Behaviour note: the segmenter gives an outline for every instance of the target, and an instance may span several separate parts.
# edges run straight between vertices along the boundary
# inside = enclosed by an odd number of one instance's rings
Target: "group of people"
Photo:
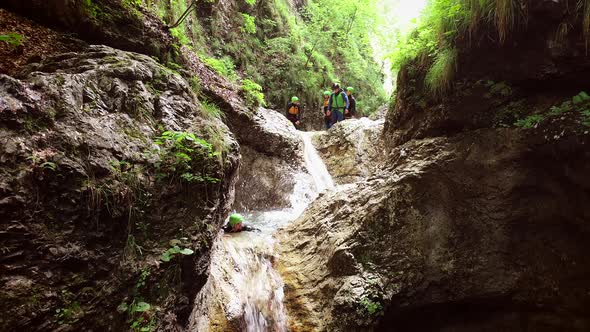
[[[332,86],[332,91],[325,91],[322,110],[324,115],[324,122],[326,129],[328,129],[338,122],[355,117],[356,117],[356,100],[354,96],[354,87],[348,87],[344,90],[341,88],[339,83],[334,83]],[[299,99],[297,96],[293,96],[290,103],[287,106],[286,116],[298,129],[301,124],[302,109],[299,103]]]
[[[344,91],[337,82],[332,85],[332,91],[325,91],[322,109],[324,116],[324,122],[327,129],[331,128],[336,123],[356,116],[356,100],[354,96],[354,87],[347,87]],[[224,233],[238,233],[244,231],[257,231],[258,229],[244,224],[245,218],[239,214],[235,213],[230,215],[227,223],[223,228]],[[299,103],[299,98],[294,95],[287,107],[286,117],[298,128],[301,123],[301,119],[302,109]]]

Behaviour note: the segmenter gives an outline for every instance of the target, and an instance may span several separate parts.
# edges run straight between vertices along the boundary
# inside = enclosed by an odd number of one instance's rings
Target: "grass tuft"
[[[590,40],[590,0],[578,0],[578,4],[577,9],[582,11],[583,18],[582,23],[583,34],[584,36],[586,48],[586,53],[588,53],[588,48]]]
[[[506,40],[507,37],[514,28],[516,20],[517,12],[517,5],[516,0],[495,0],[495,8],[494,12],[495,20],[495,24],[498,32],[500,44],[503,44]]]
[[[223,119],[225,114],[221,110],[217,105],[207,100],[202,100],[201,103],[202,114],[208,118],[215,119]]]
[[[454,48],[448,48],[438,53],[426,76],[425,81],[426,86],[430,91],[432,93],[439,97],[448,92],[451,88],[457,69],[457,50]]]

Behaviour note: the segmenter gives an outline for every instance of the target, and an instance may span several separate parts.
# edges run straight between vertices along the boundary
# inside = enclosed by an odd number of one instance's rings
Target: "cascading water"
[[[210,276],[195,302],[195,309],[191,318],[191,330],[200,332],[232,329],[251,332],[276,331],[280,332],[287,331],[287,319],[283,303],[283,283],[281,277],[273,268],[275,239],[273,235],[276,230],[297,218],[305,209],[322,191],[334,188],[334,183],[321,158],[312,143],[313,132],[300,132],[304,145],[304,160],[308,173],[296,174],[296,185],[290,197],[291,207],[284,210],[244,213],[246,220],[260,230],[259,232],[243,232],[238,234],[224,235],[216,244],[212,254]]]

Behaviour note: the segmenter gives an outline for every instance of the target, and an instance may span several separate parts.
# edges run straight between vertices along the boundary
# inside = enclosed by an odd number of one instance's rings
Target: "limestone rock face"
[[[242,161],[238,181],[236,185],[236,200],[233,208],[237,211],[269,211],[289,207],[291,203],[290,196],[295,185],[296,179],[294,175],[301,171],[301,165],[298,163],[289,162],[274,156],[267,156],[256,151],[248,146],[242,146],[241,151]]]
[[[485,331],[489,330],[584,331],[590,328],[588,316],[590,261],[587,255],[589,233],[588,214],[590,181],[588,177],[590,154],[587,148],[588,140],[570,133],[556,143],[537,135],[509,129],[501,130],[485,129],[455,136],[413,140],[393,150],[389,166],[365,181],[342,187],[339,191],[320,197],[297,221],[280,233],[280,270],[285,283],[286,303],[293,331],[390,331]]]
[[[382,167],[384,156],[384,149],[381,136],[384,124],[384,120],[378,120],[374,121],[367,118],[361,118],[344,121],[337,124],[329,130],[321,132],[315,140],[315,144],[323,159],[331,175],[338,184],[352,183],[366,178],[375,172],[378,168]]]
[[[91,46],[83,52],[59,55],[25,68],[19,78],[0,75],[0,228],[3,234],[12,234],[3,241],[1,309],[5,313],[0,320],[1,330],[54,330],[66,319],[68,329],[123,330],[127,324],[125,315],[116,313],[115,309],[121,302],[133,300],[132,286],[143,271],[149,271],[143,278],[148,290],[140,289],[142,298],[154,306],[149,315],[156,315],[158,306],[167,312],[172,323],[190,311],[189,302],[201,285],[208,265],[208,254],[214,237],[232,203],[239,160],[238,143],[222,121],[204,115],[189,85],[181,76],[158,64],[148,56],[120,51],[104,46]],[[220,179],[215,183],[184,182],[177,178],[169,178],[160,167],[167,157],[157,153],[164,148],[154,143],[163,131],[189,132],[208,140],[221,155],[200,161],[195,160],[193,173]],[[177,258],[172,262],[190,283],[170,281],[169,265],[160,261],[159,255],[171,246],[171,242],[195,250],[193,255]],[[56,308],[68,309],[67,314],[56,315]]]

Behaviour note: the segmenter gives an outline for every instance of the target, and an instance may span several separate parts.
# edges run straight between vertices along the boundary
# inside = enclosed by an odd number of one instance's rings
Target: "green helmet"
[[[299,98],[295,96],[294,96],[291,98],[291,102],[295,102],[299,101]]]
[[[354,88],[352,87],[348,87],[347,86],[346,91],[348,91],[352,93],[354,93]]]
[[[241,215],[236,213],[231,215],[230,214],[229,223],[231,227],[232,225],[232,227],[243,222],[244,221],[244,217]]]
[[[331,92],[326,90],[326,92],[325,90],[323,94],[325,95],[323,96],[330,96],[331,94]]]

